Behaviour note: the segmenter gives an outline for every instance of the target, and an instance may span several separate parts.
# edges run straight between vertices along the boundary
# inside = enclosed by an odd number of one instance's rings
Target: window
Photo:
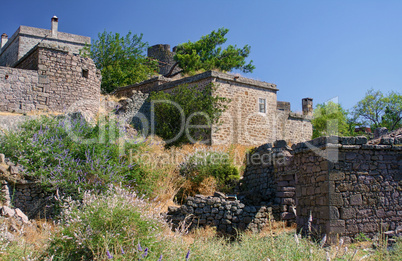
[[[259,102],[258,106],[259,106],[258,108],[260,113],[266,113],[266,99],[260,98],[259,97]]]
[[[82,77],[87,78],[88,78],[89,71],[86,69],[82,69]]]

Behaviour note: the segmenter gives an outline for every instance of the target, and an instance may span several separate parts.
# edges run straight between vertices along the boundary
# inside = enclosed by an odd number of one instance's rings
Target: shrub
[[[194,141],[201,141],[207,143],[210,138],[212,124],[217,123],[222,113],[226,110],[229,99],[214,95],[215,88],[213,84],[209,84],[200,91],[197,85],[190,87],[183,85],[173,89],[172,93],[162,92],[155,92],[151,93],[149,100],[155,104],[155,134],[166,141],[171,140],[166,146],[177,146],[186,143],[194,143]],[[180,132],[184,126],[182,126],[182,120],[186,120],[191,125],[198,125],[209,126],[204,128],[189,128],[180,134]],[[182,111],[172,104],[179,104]],[[184,115],[185,119],[181,119]]]
[[[225,152],[209,150],[198,150],[188,156],[186,160],[180,165],[180,174],[185,177],[188,183],[187,189],[182,189],[179,195],[180,198],[183,195],[193,195],[199,193],[200,184],[208,178],[213,177],[217,183],[217,189],[224,192],[228,192],[234,187],[235,183],[240,177],[238,169],[234,165],[229,153]]]
[[[92,126],[79,117],[71,121],[71,130],[67,129],[65,118],[43,117],[42,118],[25,122],[19,130],[0,137],[0,145],[3,153],[14,161],[24,166],[27,175],[39,180],[45,188],[58,189],[70,195],[77,195],[79,191],[91,189],[103,192],[109,183],[120,183],[137,188],[142,193],[151,193],[153,186],[153,174],[142,168],[138,162],[132,162],[127,155],[122,155],[118,142],[119,136],[115,127],[110,124]],[[124,143],[126,150],[140,151],[144,145],[139,142]],[[92,139],[92,142],[85,142],[84,139]],[[74,135],[83,139],[74,139]],[[102,142],[102,134],[106,140]]]
[[[65,209],[63,213],[62,224],[62,228],[51,240],[46,256],[54,256],[54,260],[104,260],[108,257],[114,256],[116,259],[133,260],[137,257],[140,258],[152,253],[159,250],[158,243],[158,238],[161,233],[163,225],[161,221],[155,215],[150,212],[151,205],[133,193],[117,187],[111,186],[104,194],[100,195],[86,191],[81,202],[72,201],[68,199],[64,201],[64,205]]]

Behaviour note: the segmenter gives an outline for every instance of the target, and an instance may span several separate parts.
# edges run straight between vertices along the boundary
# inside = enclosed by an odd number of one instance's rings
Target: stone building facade
[[[91,59],[80,56],[78,52],[91,38],[57,32],[57,21],[52,17],[52,30],[41,29],[21,26],[8,42],[3,41],[0,56],[0,111],[23,113],[38,111],[58,112],[63,113],[71,110],[75,111],[79,110],[92,117],[98,112],[99,106],[101,76],[94,63]],[[44,39],[40,38],[43,34]]]
[[[291,112],[290,107],[290,103],[277,101],[277,94],[278,90],[276,85],[265,82],[215,71],[208,71],[193,76],[181,78],[169,78],[161,75],[151,79],[134,85],[122,87],[116,90],[114,94],[119,97],[131,97],[134,91],[139,91],[145,93],[149,93],[155,91],[164,91],[168,92],[181,85],[186,85],[190,87],[195,86],[202,88],[212,83],[217,88],[214,94],[227,98],[231,100],[226,111],[220,118],[220,123],[212,127],[210,144],[214,145],[231,143],[249,145],[258,145],[270,142],[271,144],[276,140],[285,140],[292,144],[303,141],[310,140],[312,135],[312,127],[311,123],[312,109],[312,98],[303,99],[303,114],[299,114]],[[168,45],[157,45],[150,48],[148,53],[151,57],[162,60],[160,71],[162,73],[168,72],[174,62]],[[164,54],[168,56],[163,58]]]
[[[79,54],[80,50],[87,44],[91,44],[91,38],[84,36],[61,32],[58,31],[58,18],[54,16],[51,20],[51,30],[25,26],[20,26],[12,36],[8,38],[7,34],[3,33],[1,37],[0,62],[0,66],[14,67],[14,64],[23,57],[35,46],[40,43],[44,43],[68,48],[73,54]]]

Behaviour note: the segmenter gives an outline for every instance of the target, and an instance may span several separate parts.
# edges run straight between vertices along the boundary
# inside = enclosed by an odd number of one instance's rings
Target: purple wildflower
[[[110,253],[108,249],[106,253],[108,258],[109,259],[113,259],[113,257]]]
[[[122,247],[121,246],[121,252],[123,256],[125,253]]]
[[[189,260],[190,254],[190,249],[189,249],[186,255],[185,259],[186,261]]]
[[[139,242],[138,245],[138,251],[143,251],[141,246]]]
[[[158,260],[158,261],[162,261],[162,259],[163,255],[161,254]]]
[[[146,257],[148,254],[148,248],[145,248],[144,252],[142,256],[142,257]]]

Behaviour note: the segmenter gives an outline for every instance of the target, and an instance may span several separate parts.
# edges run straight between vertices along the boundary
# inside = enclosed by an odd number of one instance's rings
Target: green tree
[[[367,92],[364,98],[360,101],[357,104],[354,108],[354,114],[355,118],[359,121],[361,125],[369,126],[373,129],[380,127],[386,127],[391,130],[401,127],[402,111],[402,95],[395,92],[391,92],[388,96],[384,96],[381,91],[375,91],[371,89],[367,91]]]
[[[386,98],[385,96],[386,107],[384,111],[384,116],[383,114],[381,124],[383,127],[387,127],[391,131],[402,127],[402,95],[399,94],[395,92],[391,92]]]
[[[149,59],[143,54],[148,46],[147,42],[142,42],[143,35],[134,35],[130,32],[125,36],[121,36],[119,33],[105,32],[98,34],[98,39],[94,41],[90,47],[88,46],[84,48],[89,54],[89,55],[94,61],[98,69],[101,69],[102,77],[101,89],[103,93],[109,93],[113,91],[118,87],[134,84],[145,80],[157,72],[157,62]]]
[[[323,104],[318,104],[314,110],[312,123],[313,127],[313,139],[322,136],[329,136],[334,135],[343,136],[347,136],[351,135],[349,124],[347,116],[348,113],[342,108],[340,104],[331,101]]]
[[[212,124],[217,124],[221,115],[227,108],[227,104],[231,100],[213,94],[215,88],[212,83],[201,90],[196,86],[190,87],[186,85],[177,86],[171,93],[165,92],[152,92],[149,99],[154,105],[155,125],[155,134],[167,141],[172,140],[166,144],[167,146],[180,145],[184,143],[191,143],[195,141],[202,141],[209,144]],[[198,125],[203,127],[191,128],[185,128],[190,125]]]
[[[230,45],[223,49],[219,47],[227,41],[225,37],[229,30],[224,28],[221,28],[216,31],[212,31],[210,34],[201,37],[201,39],[195,42],[189,42],[178,45],[176,51],[174,58],[176,63],[167,75],[170,76],[177,65],[182,69],[181,73],[193,73],[200,70],[208,70],[217,69],[223,71],[230,71],[234,69],[239,69],[245,73],[252,72],[255,68],[251,60],[247,65],[245,59],[249,56],[250,50],[250,46],[246,45],[242,48],[237,48],[237,46]]]
[[[356,119],[360,119],[360,123],[363,125],[369,125],[375,129],[376,128],[380,127],[381,123],[381,117],[384,111],[385,105],[384,96],[381,91],[375,91],[371,89],[367,91],[365,96],[362,100],[358,102],[356,106],[354,106],[354,112]]]

